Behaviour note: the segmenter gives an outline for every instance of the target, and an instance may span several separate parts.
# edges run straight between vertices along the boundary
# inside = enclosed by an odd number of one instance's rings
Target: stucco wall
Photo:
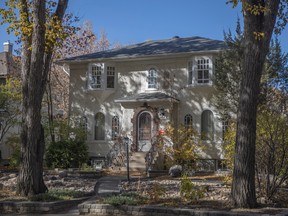
[[[206,147],[204,157],[216,159],[222,157],[221,147],[222,127],[217,112],[211,103],[211,98],[215,91],[214,87],[210,85],[204,85],[188,86],[188,73],[187,66],[189,60],[193,59],[192,54],[190,56],[146,60],[132,61],[113,62],[117,73],[116,89],[112,90],[87,90],[87,81],[88,63],[74,64],[70,64],[70,114],[83,116],[87,116],[88,120],[88,131],[90,132],[88,136],[89,149],[90,155],[97,156],[102,156],[106,154],[114,143],[111,140],[111,122],[113,116],[118,115],[120,119],[121,134],[130,136],[133,126],[131,120],[133,116],[135,108],[139,107],[142,103],[137,103],[125,104],[115,103],[113,100],[143,92],[150,92],[147,88],[147,71],[152,67],[156,68],[158,72],[158,77],[157,82],[159,83],[157,91],[161,91],[168,94],[176,97],[180,101],[177,108],[178,112],[173,114],[173,120],[179,124],[183,124],[185,115],[190,113],[193,117],[193,125],[200,134],[201,126],[201,115],[204,110],[212,110],[214,117],[215,138],[213,142],[206,142],[207,148]],[[101,112],[105,114],[105,119],[106,141],[94,141],[94,117],[97,112]],[[163,89],[164,75],[165,71],[170,73],[170,87],[167,89]],[[157,102],[154,106],[160,106],[165,105]]]

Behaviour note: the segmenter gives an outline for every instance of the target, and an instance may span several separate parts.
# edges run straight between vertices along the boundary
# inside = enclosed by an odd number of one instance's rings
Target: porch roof
[[[151,102],[166,101],[170,101],[174,103],[178,103],[179,101],[180,100],[176,98],[161,92],[152,92],[150,93],[141,93],[135,94],[128,96],[116,99],[115,102],[119,103],[132,102]]]

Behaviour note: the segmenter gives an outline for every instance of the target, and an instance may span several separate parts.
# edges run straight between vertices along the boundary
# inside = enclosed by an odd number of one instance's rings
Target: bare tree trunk
[[[45,42],[45,1],[35,0],[32,4],[33,34],[32,33],[31,54],[30,59],[25,59],[26,52],[25,48],[30,48],[29,40],[23,42],[22,65],[22,81],[23,101],[22,114],[21,149],[20,170],[18,179],[17,192],[20,194],[26,196],[46,192],[47,188],[44,183],[43,178],[43,159],[45,143],[44,142],[44,131],[41,122],[41,105],[42,101],[41,88],[42,74],[44,62]],[[28,5],[25,0],[25,5]]]
[[[252,6],[259,6],[259,4],[267,9],[267,11],[258,15],[256,15],[244,8],[244,54],[242,63],[244,72],[242,76],[242,80],[240,90],[240,99],[238,108],[236,140],[234,164],[232,188],[232,201],[236,207],[248,208],[252,208],[256,207],[255,180],[255,159],[256,125],[257,103],[260,87],[260,81],[264,63],[269,47],[270,41],[274,27],[279,5],[279,0],[269,0],[265,1],[251,0],[242,0],[242,4],[246,3]],[[256,33],[264,33],[263,37],[257,38]]]
[[[21,19],[28,25],[32,24],[33,33],[31,37],[29,34],[23,34],[22,39],[22,90],[23,94],[22,115],[21,148],[20,168],[17,187],[17,193],[26,196],[46,192],[47,188],[44,183],[43,178],[43,160],[45,145],[44,134],[44,130],[41,124],[41,112],[43,95],[46,87],[47,79],[52,53],[54,46],[48,47],[50,51],[49,53],[45,53],[45,30],[46,17],[45,5],[46,1],[42,0],[32,0],[32,20],[29,20],[29,16],[23,16],[28,14],[28,5],[27,0],[21,0],[20,12],[22,15]],[[59,0],[55,15],[61,22],[62,20],[69,0]]]

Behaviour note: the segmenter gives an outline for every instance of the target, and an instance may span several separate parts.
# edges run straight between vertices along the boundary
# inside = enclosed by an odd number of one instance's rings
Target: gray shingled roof
[[[184,53],[196,52],[201,51],[216,51],[224,49],[225,45],[223,41],[210,39],[201,37],[192,37],[184,38],[174,37],[174,38],[162,40],[153,40],[124,47],[116,49],[113,49],[105,51],[99,52],[73,57],[67,58],[59,62],[83,61],[95,59],[102,58],[100,59],[111,58],[115,58],[122,59],[134,57],[143,57],[153,55],[173,54]]]
[[[115,100],[115,102],[121,103],[126,102],[144,102],[161,101],[168,101],[172,100],[174,102],[179,102],[179,100],[173,97],[161,92],[153,92],[149,93],[142,93],[136,94],[129,96],[120,98]]]

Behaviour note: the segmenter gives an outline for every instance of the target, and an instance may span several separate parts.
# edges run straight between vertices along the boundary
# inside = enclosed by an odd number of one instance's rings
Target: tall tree
[[[43,178],[43,158],[45,146],[44,137],[44,131],[41,122],[41,112],[43,95],[45,90],[48,74],[54,48],[56,43],[63,35],[63,28],[62,23],[69,0],[48,1],[40,0],[21,0],[17,1],[11,0],[7,0],[6,4],[7,8],[0,11],[4,22],[11,22],[10,30],[14,30],[16,35],[20,35],[22,43],[21,63],[22,89],[23,98],[22,109],[21,153],[19,175],[18,177],[17,192],[22,195],[26,196],[46,192],[47,188],[44,183]],[[19,9],[19,14],[14,10]]]
[[[244,36],[243,49],[244,53],[242,65],[243,73],[240,88],[240,96],[237,117],[237,127],[235,153],[234,164],[232,188],[232,198],[233,202],[236,207],[245,207],[252,208],[257,205],[255,190],[255,152],[256,130],[256,125],[257,103],[260,90],[260,81],[266,56],[267,55],[272,34],[275,25],[278,12],[279,12],[280,0],[241,0],[244,17]],[[235,7],[238,3],[238,0],[231,0]]]

